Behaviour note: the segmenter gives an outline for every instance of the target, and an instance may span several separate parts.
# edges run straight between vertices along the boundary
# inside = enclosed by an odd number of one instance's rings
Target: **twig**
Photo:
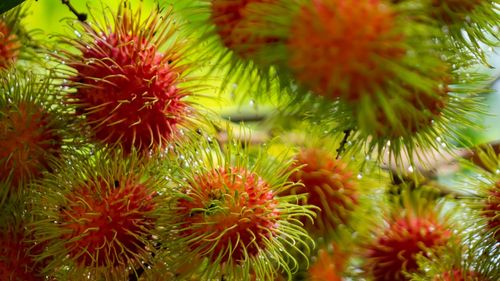
[[[346,129],[348,130],[344,130],[344,136],[339,146],[336,151],[337,153],[336,159],[339,159],[341,154],[345,149],[345,145],[347,144],[348,138],[350,135],[352,131],[352,129]]]
[[[76,16],[79,21],[84,22],[85,22],[87,18],[87,14],[83,13],[79,13],[73,6],[70,2],[70,0],[61,0],[63,5],[66,5],[72,13]]]

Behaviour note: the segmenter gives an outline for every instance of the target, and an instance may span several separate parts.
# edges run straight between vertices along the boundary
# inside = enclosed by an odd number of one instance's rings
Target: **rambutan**
[[[333,243],[333,252],[329,251],[328,247],[320,249],[317,255],[316,259],[311,266],[308,271],[309,281],[343,281],[342,273],[345,269],[345,266],[349,257],[346,251],[341,251],[339,246]]]
[[[466,16],[472,12],[475,8],[481,4],[487,1],[481,0],[431,0],[432,11],[431,12],[433,16],[444,22],[449,24],[454,23],[465,20]]]
[[[8,224],[3,226],[4,228],[0,230],[0,245],[3,245],[0,249],[0,280],[11,281],[38,281],[47,280],[42,272],[44,264],[41,262],[36,262],[32,255],[37,255],[44,251],[42,244],[35,244],[30,236],[25,231],[21,225],[10,225]]]
[[[417,255],[426,255],[428,250],[434,250],[446,245],[451,236],[451,232],[447,229],[445,225],[441,224],[433,214],[424,216],[420,216],[412,214],[407,214],[393,219],[388,227],[368,246],[366,256],[366,264],[367,270],[374,280],[379,281],[387,281],[410,280],[404,273],[410,273],[418,270]]]
[[[259,25],[259,18],[251,14],[253,10],[258,10],[259,6],[279,2],[276,0],[214,0],[211,3],[211,19],[215,25],[216,32],[220,36],[221,40],[225,46],[233,51],[242,58],[249,59],[254,58],[256,52],[267,45],[278,41],[278,39],[270,36],[266,36],[261,34],[263,26],[259,26],[263,24],[263,19]]]
[[[61,123],[65,116],[56,108],[49,108],[47,101],[55,96],[52,88],[46,83],[37,84],[36,77],[29,75],[23,78],[19,75],[8,75],[1,81],[0,90],[0,181],[8,182],[15,192],[19,186],[29,183],[33,179],[39,178],[45,170],[50,169],[50,159],[58,157],[62,151],[61,147],[63,142],[63,127]]]
[[[164,187],[162,179],[150,173],[151,166],[141,162],[134,153],[125,159],[120,152],[108,153],[104,151],[97,151],[95,156],[90,159],[82,159],[78,156],[71,160],[71,166],[61,161],[57,174],[49,174],[43,181],[36,185],[36,195],[38,198],[33,211],[39,214],[33,225],[37,240],[46,242],[49,248],[44,255],[55,257],[47,267],[50,269],[70,264],[74,265],[75,276],[91,273],[97,279],[106,278],[113,281],[133,273],[149,261],[155,250],[153,237],[159,212],[165,207],[159,203],[162,197],[156,191]]]
[[[488,281],[488,279],[483,278],[478,274],[472,271],[465,271],[458,269],[452,269],[454,270],[447,271],[438,276],[434,277],[433,281]]]
[[[6,68],[13,64],[16,61],[19,54],[19,50],[21,45],[20,41],[15,33],[12,33],[9,27],[6,22],[5,22],[0,19],[0,69]]]
[[[318,207],[314,221],[304,220],[304,226],[309,232],[324,235],[331,231],[336,229],[339,224],[347,224],[350,214],[358,203],[358,193],[353,173],[341,159],[337,160],[327,151],[321,149],[311,148],[304,148],[296,155],[294,165],[294,171],[290,176],[289,180],[303,184],[298,185],[286,190],[280,195],[293,194],[307,194],[307,199],[302,203]]]
[[[252,275],[258,280],[274,280],[281,269],[286,275],[291,276],[291,269],[296,269],[298,265],[289,252],[293,249],[300,252],[309,250],[305,240],[309,239],[305,231],[299,226],[298,219],[302,216],[311,216],[312,212],[305,206],[296,205],[297,196],[277,197],[279,191],[288,187],[286,167],[285,163],[266,160],[263,155],[250,161],[233,143],[224,153],[216,145],[204,144],[195,149],[191,147],[185,151],[179,151],[182,161],[182,167],[188,163],[192,169],[181,168],[179,193],[175,197],[175,212],[171,217],[176,228],[175,233],[170,235],[179,236],[172,242],[181,252],[186,252],[185,248],[190,249],[178,260],[186,262],[196,258],[203,261],[201,269],[203,280],[219,279],[223,277],[228,280],[248,280]]]
[[[358,100],[365,95],[373,95],[381,86],[387,78],[392,76],[392,71],[385,62],[392,62],[397,61],[406,53],[401,43],[404,36],[395,27],[395,15],[388,5],[379,0],[343,1],[336,0],[332,1],[316,0],[304,4],[291,22],[289,39],[287,43],[289,55],[288,64],[298,82],[319,95],[329,98],[341,97],[347,100]],[[351,8],[356,5],[356,9]]]
[[[497,182],[487,190],[486,198],[484,200],[484,205],[481,213],[487,220],[488,227],[494,234],[495,239],[500,242],[500,181]]]
[[[187,237],[204,237],[204,239],[192,242],[190,247],[208,256],[213,261],[226,262],[231,259],[238,263],[248,257],[253,257],[257,255],[260,248],[265,248],[265,242],[277,234],[276,229],[280,214],[276,195],[268,184],[256,174],[240,168],[231,168],[215,170],[204,175],[200,175],[191,186],[197,186],[196,193],[188,195],[189,199],[181,199],[178,204],[179,216],[184,219],[181,227],[187,229],[180,234]],[[192,211],[207,208],[207,212],[194,212]],[[204,241],[216,239],[213,244],[209,244]],[[191,226],[200,226],[195,228]]]
[[[75,70],[68,85],[77,87],[76,93],[68,94],[69,102],[77,106],[77,113],[83,115],[94,139],[109,145],[119,144],[126,150],[133,148],[143,151],[165,147],[177,134],[179,125],[187,120],[188,104],[183,98],[191,94],[189,88],[180,84],[187,81],[186,74],[190,67],[184,62],[184,40],[179,38],[178,29],[174,25],[171,14],[163,14],[156,10],[152,11],[147,20],[141,21],[141,9],[134,11],[126,2],[122,2],[118,11],[114,18],[114,25],[109,27],[109,20],[104,24],[96,24],[79,23],[81,28],[76,31],[77,39],[62,39],[67,45],[78,48],[78,52],[61,51],[56,57]]]

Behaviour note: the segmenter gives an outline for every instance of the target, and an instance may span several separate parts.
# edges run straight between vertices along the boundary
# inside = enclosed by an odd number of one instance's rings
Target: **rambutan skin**
[[[484,0],[431,0],[431,12],[432,16],[447,24],[451,24],[459,22],[465,20],[466,16],[470,13],[477,7],[485,2]]]
[[[40,176],[44,170],[49,169],[49,158],[58,156],[61,152],[62,138],[58,132],[55,120],[56,116],[47,111],[39,104],[35,102],[26,100],[0,109],[0,180],[5,181],[9,179],[12,187],[16,188],[20,185]]]
[[[381,1],[376,0],[346,1],[336,0],[332,1],[316,0],[304,5],[295,17],[290,28],[290,37],[287,42],[289,53],[288,65],[294,74],[297,81],[311,90],[316,94],[329,98],[341,97],[350,101],[358,100],[361,96],[373,93],[391,75],[391,71],[384,66],[383,60],[396,61],[404,55],[405,51],[401,48],[402,34],[395,32],[395,14]]]
[[[0,19],[0,70],[8,67],[16,61],[19,54],[19,50],[21,46],[20,40],[19,40],[17,35],[11,32],[11,31],[7,24]]]
[[[70,256],[75,259],[78,264],[86,266],[117,266],[124,263],[145,246],[139,237],[147,235],[154,227],[156,221],[152,218],[148,218],[148,214],[156,207],[152,200],[154,194],[147,190],[145,186],[130,179],[122,181],[115,180],[111,189],[102,178],[93,182],[88,182],[86,186],[76,187],[74,191],[66,196],[66,204],[61,206],[61,230],[65,233],[61,239],[68,241],[65,245]]]
[[[189,247],[203,256],[207,256],[213,261],[226,262],[230,260],[240,262],[257,255],[260,249],[266,249],[265,241],[278,233],[275,232],[281,213],[277,207],[276,193],[271,190],[269,185],[257,174],[242,168],[234,167],[230,168],[219,168],[197,177],[186,195],[190,199],[179,199],[177,206],[177,214],[182,230],[180,234],[190,240]],[[194,236],[201,238],[191,240]]]
[[[0,280],[11,281],[39,281],[46,280],[42,272],[44,264],[40,262],[36,262],[32,255],[37,255],[44,251],[44,246],[41,244],[34,244],[31,237],[24,232],[23,228],[19,227],[15,228],[11,225],[5,227],[8,229],[0,229]]]
[[[315,211],[317,215],[313,222],[304,219],[305,228],[312,233],[324,234],[336,229],[339,224],[347,224],[350,214],[358,203],[358,193],[353,174],[342,160],[338,160],[334,158],[326,151],[314,148],[305,148],[300,151],[295,158],[293,168],[299,168],[291,174],[289,179],[294,182],[303,183],[287,190],[279,195],[296,194],[300,194],[304,193],[308,195],[302,204],[309,204],[320,208],[322,210]]]
[[[261,4],[272,4],[277,2],[277,0],[213,0],[211,3],[211,19],[215,26],[215,29],[225,47],[229,48],[242,58],[251,59],[259,49],[265,47],[265,45],[277,42],[279,38],[270,36],[263,36],[260,32],[258,23],[254,22],[259,19],[251,15],[252,9],[257,7]]]
[[[485,199],[485,204],[481,212],[487,220],[487,227],[494,232],[494,236],[496,240],[500,242],[500,181],[498,181],[488,190],[487,195]]]
[[[445,272],[438,276],[434,277],[433,281],[488,281],[488,279],[482,277],[478,274],[476,272],[470,271],[464,272],[463,270],[457,269],[452,269],[452,270]]]
[[[115,17],[115,27],[91,27],[84,25],[81,38],[71,40],[65,43],[78,47],[80,53],[63,52],[58,58],[77,71],[71,80],[77,91],[68,95],[69,102],[76,105],[78,114],[84,115],[94,139],[103,143],[111,145],[120,144],[126,151],[134,148],[141,151],[165,147],[177,133],[179,124],[184,122],[188,113],[188,104],[183,100],[191,92],[179,85],[185,81],[186,65],[180,62],[183,53],[181,44],[176,42],[164,49],[165,44],[174,36],[168,14],[161,20],[159,12],[153,12],[147,22],[141,22],[129,7],[121,9]],[[103,35],[101,29],[106,31]]]
[[[445,245],[451,237],[451,232],[431,217],[420,217],[410,215],[399,218],[392,222],[390,226],[369,246],[366,255],[366,264],[369,274],[377,281],[389,281],[410,280],[402,272],[412,272],[418,269],[417,258],[419,254],[425,255],[427,249],[434,249]]]

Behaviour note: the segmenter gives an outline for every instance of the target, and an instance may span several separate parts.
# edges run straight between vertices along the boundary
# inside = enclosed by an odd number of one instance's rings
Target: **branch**
[[[87,18],[87,14],[83,13],[79,13],[73,6],[70,2],[70,0],[61,0],[63,5],[66,5],[72,13],[76,16],[79,21],[84,22],[85,22]]]

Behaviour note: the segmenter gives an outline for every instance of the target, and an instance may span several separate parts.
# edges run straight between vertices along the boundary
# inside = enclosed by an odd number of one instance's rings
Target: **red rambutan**
[[[391,76],[391,71],[385,62],[398,60],[405,54],[405,50],[401,47],[402,34],[395,31],[395,15],[388,5],[378,0],[364,0],[334,1],[315,0],[303,5],[291,23],[288,44],[289,59],[288,64],[298,82],[304,85],[315,93],[330,98],[340,97],[350,100],[356,100],[365,95],[371,95],[376,92],[387,78]]]
[[[487,219],[488,227],[494,233],[494,237],[500,242],[500,181],[498,181],[486,192],[487,196],[485,199],[484,206],[481,212],[486,219]]]
[[[63,138],[67,130],[62,125],[65,116],[58,108],[50,108],[47,103],[48,99],[57,100],[53,90],[46,82],[39,84],[35,75],[11,73],[0,81],[0,181],[9,183],[13,191],[18,191],[18,187],[27,184],[32,180],[40,177],[44,171],[50,170],[50,160],[59,156],[62,151]]]
[[[243,261],[249,257],[254,257],[259,253],[259,249],[266,248],[266,242],[274,236],[278,235],[277,230],[280,214],[275,193],[267,182],[256,174],[241,168],[233,168],[225,169],[221,168],[199,176],[191,185],[197,187],[193,190],[189,189],[186,194],[187,198],[178,201],[178,216],[182,219],[181,228],[185,229],[180,235],[191,238],[196,237],[201,239],[192,240],[189,246],[204,256],[208,256],[211,261],[223,263],[232,260],[239,262]],[[203,209],[207,211],[195,212]]]
[[[14,63],[17,59],[21,45],[17,35],[11,32],[11,31],[7,24],[0,19],[0,69],[6,68]]]
[[[37,240],[46,242],[49,250],[44,255],[55,256],[48,266],[51,270],[70,264],[75,271],[70,273],[81,277],[90,272],[96,279],[119,280],[148,263],[155,250],[153,238],[157,219],[163,207],[159,202],[163,197],[156,192],[163,187],[163,179],[150,173],[150,166],[138,159],[134,152],[124,158],[122,153],[114,152],[97,151],[92,159],[74,157],[69,165],[63,161],[59,163],[57,174],[48,174],[35,188],[37,197],[34,212],[39,214],[34,223],[34,232]]]
[[[41,281],[46,279],[42,273],[44,263],[40,262],[36,262],[32,255],[37,255],[43,252],[44,248],[41,244],[35,244],[20,225],[11,225],[7,224],[5,229],[0,229],[0,280],[11,281]]]
[[[338,160],[333,157],[326,151],[320,149],[308,148],[300,151],[296,157],[293,167],[298,168],[291,174],[289,179],[294,182],[299,182],[303,184],[295,186],[283,192],[279,195],[307,193],[307,199],[304,200],[303,204],[308,204],[321,208],[316,211],[317,215],[313,222],[304,219],[305,228],[310,232],[324,235],[330,231],[335,229],[340,224],[347,224],[350,214],[358,203],[358,192],[353,174],[342,160]]]
[[[345,251],[340,251],[340,247],[334,244],[334,252],[330,253],[327,249],[323,248],[319,250],[316,260],[311,266],[308,271],[309,281],[343,281],[342,274],[344,270],[349,256]]]
[[[273,4],[278,0],[211,0],[211,19],[215,25],[216,31],[225,46],[232,50],[242,58],[251,59],[259,49],[268,44],[278,41],[277,38],[260,34],[262,26],[259,27],[258,18],[251,14],[254,9],[258,9],[259,5]]]
[[[74,188],[74,190],[66,196],[66,204],[61,206],[61,230],[64,234],[61,238],[68,241],[65,245],[69,254],[78,264],[86,266],[116,266],[126,264],[129,260],[133,260],[136,253],[140,252],[146,245],[140,240],[154,228],[155,220],[147,216],[155,207],[153,200],[154,194],[146,187],[133,178],[127,178],[109,183],[103,179],[99,179]]]
[[[445,23],[450,24],[465,20],[467,15],[471,13],[476,7],[485,2],[484,0],[431,0],[432,11],[431,12],[432,16],[436,18]]]
[[[418,270],[417,255],[426,255],[427,250],[445,246],[451,236],[451,232],[432,215],[423,216],[407,215],[395,219],[385,231],[377,237],[375,241],[369,246],[366,256],[366,265],[371,276],[377,281],[388,281],[409,280],[405,273],[410,273]]]
[[[463,272],[465,271],[458,269],[452,269],[452,270],[445,272],[438,276],[434,277],[433,281],[487,281],[487,279],[483,278],[478,274],[472,271]]]
[[[114,26],[103,26],[96,24],[81,23],[81,30],[75,31],[78,37],[71,40],[62,39],[67,44],[78,48],[79,53],[64,52],[56,57],[75,70],[69,84],[76,87],[77,91],[68,95],[70,103],[77,105],[77,113],[85,116],[86,124],[90,127],[93,137],[99,141],[110,145],[119,144],[126,150],[133,148],[144,151],[164,147],[177,133],[179,124],[185,121],[188,114],[188,105],[184,99],[191,92],[180,84],[186,81],[187,65],[182,63],[183,57],[183,44],[176,38],[178,29],[173,25],[170,14],[163,15],[156,10],[151,13],[146,21],[141,21],[141,8],[135,12],[124,2],[114,18]]]
[[[170,243],[181,255],[177,260],[183,263],[199,259],[200,280],[213,280],[222,278],[228,280],[248,280],[253,276],[258,280],[273,280],[282,273],[290,278],[293,270],[297,270],[299,265],[291,252],[296,252],[306,256],[309,250],[309,237],[304,229],[300,227],[299,219],[303,216],[313,216],[310,206],[297,205],[300,196],[277,196],[280,191],[289,187],[292,183],[288,182],[288,163],[276,159],[272,160],[265,158],[264,153],[250,160],[237,142],[230,142],[223,152],[218,145],[208,142],[203,142],[195,148],[191,145],[178,152],[181,156],[179,160],[178,191],[173,198],[175,206],[167,224],[174,225],[173,233],[168,232],[168,237],[178,237]],[[191,167],[186,170],[185,165]]]

